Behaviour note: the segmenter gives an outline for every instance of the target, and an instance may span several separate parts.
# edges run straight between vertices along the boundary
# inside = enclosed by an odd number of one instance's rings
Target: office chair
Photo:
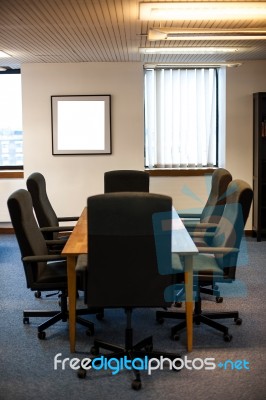
[[[228,186],[226,197],[226,204],[221,218],[214,232],[201,233],[206,237],[206,245],[198,248],[200,254],[193,257],[194,285],[196,289],[195,309],[193,319],[196,324],[204,323],[223,333],[225,341],[231,341],[232,335],[229,334],[228,327],[217,322],[215,319],[222,319],[233,318],[237,325],[241,325],[242,321],[238,311],[222,312],[202,312],[201,286],[215,285],[220,282],[229,284],[235,281],[238,255],[246,221],[248,217],[253,197],[253,192],[250,186],[242,180],[236,179],[231,182]],[[158,322],[162,323],[164,318],[182,319],[183,321],[171,329],[171,337],[175,339],[179,338],[178,332],[186,326],[185,317],[185,313],[179,312],[157,311],[156,318]]]
[[[112,171],[108,171],[104,173],[104,193],[119,192],[149,192],[149,175],[146,171],[130,170],[114,170]]]
[[[177,354],[161,352],[153,350],[153,344],[151,336],[142,340],[137,344],[133,345],[132,313],[133,309],[139,307],[143,308],[162,307],[168,305],[164,298],[164,292],[167,286],[174,284],[172,275],[160,275],[158,270],[152,218],[154,213],[171,213],[172,199],[167,196],[145,193],[126,193],[104,194],[89,197],[87,201],[88,211],[88,261],[87,294],[86,299],[88,307],[117,308],[125,309],[126,318],[125,339],[125,346],[119,346],[99,340],[95,340],[91,351],[93,355],[98,355],[101,348],[112,352],[104,356],[109,359],[114,358],[120,359],[126,356],[132,360],[138,357],[157,357],[164,356],[173,359],[178,358]],[[166,246],[165,260],[172,265],[171,250],[171,231]],[[133,370],[135,378],[132,383],[132,388],[136,390],[140,389],[141,383],[139,371]],[[85,369],[80,369],[78,376],[83,379],[86,374]]]
[[[58,217],[55,212],[48,197],[46,189],[46,182],[44,176],[38,172],[33,172],[27,179],[26,183],[28,191],[30,192],[35,213],[39,226],[44,235],[45,239],[57,239],[60,233],[60,239],[66,241],[68,237],[69,231],[72,231],[74,227],[72,226],[60,226],[61,222],[69,222],[78,220],[78,216],[70,217]],[[64,235],[62,236],[61,232],[64,232]]]
[[[67,304],[67,270],[66,259],[58,254],[49,254],[47,243],[50,244],[50,241],[45,241],[34,216],[31,197],[30,193],[24,189],[19,189],[9,196],[7,203],[12,223],[21,253],[26,280],[27,288],[33,291],[60,291],[60,311],[43,311],[25,310],[23,313],[23,320],[24,324],[29,323],[29,317],[52,317],[38,326],[38,335],[39,339],[45,339],[46,335],[45,330],[52,325],[61,320],[66,322],[68,317]],[[78,316],[76,321],[88,328],[88,334],[93,334],[94,330],[94,326],[92,322],[83,319]],[[89,313],[87,308],[77,310],[77,315],[84,315]],[[82,284],[82,278],[81,274],[77,274],[77,282],[78,286]],[[51,245],[59,241],[53,239]]]
[[[226,202],[225,195],[228,185],[232,180],[232,176],[229,171],[223,168],[218,168],[213,172],[211,182],[211,189],[208,198],[204,207],[201,213],[188,213],[178,212],[179,218],[191,219],[194,221],[184,220],[183,222],[188,230],[190,228],[194,229],[195,227],[200,228],[200,223],[218,223],[223,211],[223,208]]]
[[[52,254],[60,254],[69,236],[69,233],[73,230],[74,226],[60,226],[60,222],[77,221],[79,217],[57,217],[55,212],[48,197],[46,187],[46,182],[44,176],[38,172],[34,172],[27,178],[26,183],[27,188],[31,195],[35,214],[41,231],[43,234],[45,239],[50,240],[61,239],[58,244],[49,246],[49,252]],[[41,291],[35,291],[35,298],[41,298]],[[54,293],[46,295],[48,297],[54,295]]]
[[[230,172],[223,168],[218,168],[213,172],[211,180],[211,189],[205,205],[201,213],[188,214],[180,212],[179,215],[183,220],[184,225],[189,232],[198,231],[213,231],[216,227],[222,215],[226,200],[226,196],[225,196],[228,185],[232,180],[232,176]],[[216,303],[222,303],[223,299],[220,294],[219,288],[216,284],[215,286],[206,288],[202,285],[201,292],[215,297]],[[202,239],[194,236],[195,243],[198,247],[206,245]],[[178,299],[175,303],[178,308],[183,304]]]

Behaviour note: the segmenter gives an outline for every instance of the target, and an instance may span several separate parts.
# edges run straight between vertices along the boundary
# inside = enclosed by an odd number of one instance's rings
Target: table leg
[[[193,342],[193,288],[193,265],[192,260],[193,262],[193,256],[185,256],[185,286],[186,308],[186,313],[187,335],[187,348],[188,352],[192,352]]]
[[[70,352],[75,352],[76,329],[76,273],[75,269],[76,263],[76,257],[74,256],[69,255],[67,258],[67,265],[68,287],[69,309],[69,336],[70,348]]]

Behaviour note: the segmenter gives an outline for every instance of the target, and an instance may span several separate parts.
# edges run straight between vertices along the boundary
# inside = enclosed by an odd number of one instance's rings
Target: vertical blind
[[[218,100],[217,70],[213,68],[198,68],[194,69],[145,69],[145,165],[150,168],[191,168],[217,165]]]

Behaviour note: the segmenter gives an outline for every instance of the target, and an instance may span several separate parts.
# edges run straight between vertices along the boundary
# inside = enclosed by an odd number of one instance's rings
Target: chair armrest
[[[40,228],[41,232],[55,232],[72,231],[74,228],[74,226],[60,226],[62,227],[57,226],[55,227],[44,227]]]
[[[194,232],[192,231],[191,233],[189,230],[189,236],[190,234],[191,238],[212,238],[214,236],[214,232],[208,232],[204,231],[196,232],[198,231]]]
[[[27,256],[22,258],[22,261],[25,262],[42,262],[57,261],[61,261],[66,260],[66,256],[62,256],[61,254],[54,254],[52,255],[45,255]]]
[[[222,254],[235,253],[239,252],[239,250],[238,248],[226,247],[198,247],[199,253],[212,254]]]
[[[201,213],[184,213],[180,212],[180,213],[177,211],[179,217],[182,218],[187,218],[191,219],[192,218],[196,219],[200,219],[201,215]]]
[[[74,217],[59,217],[57,218],[59,222],[70,221],[76,221],[80,218],[76,216],[72,216]]]
[[[202,229],[216,229],[218,224],[214,223],[209,223],[197,222],[183,221],[184,225],[189,228]]]
[[[47,240],[46,239],[46,243],[48,247],[51,246],[59,246],[57,245],[61,246],[59,245],[65,246],[66,243],[68,238],[65,238],[61,240],[59,239],[49,240],[51,239]]]

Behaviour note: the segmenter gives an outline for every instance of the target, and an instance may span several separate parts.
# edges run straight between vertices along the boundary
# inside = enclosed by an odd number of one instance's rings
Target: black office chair
[[[215,230],[223,213],[224,208],[226,201],[226,191],[229,184],[232,180],[232,176],[230,172],[223,168],[218,168],[213,172],[211,180],[211,189],[205,205],[201,213],[197,213],[191,214],[182,212],[178,213],[184,224],[189,232],[199,231],[208,232]],[[215,285],[215,286],[206,288],[202,285],[201,292],[215,297],[216,303],[220,303],[224,300],[220,293],[219,286]],[[203,240],[199,237],[194,237],[195,244],[199,247],[205,245]],[[183,304],[178,299],[175,303],[178,308]]]
[[[162,307],[168,305],[164,298],[164,292],[167,286],[174,284],[172,275],[161,275],[158,270],[152,217],[156,213],[167,213],[169,220],[173,201],[167,196],[145,193],[131,193],[127,192],[98,195],[88,198],[88,241],[89,251],[88,256],[87,307],[124,308],[126,314],[125,347],[119,346],[99,340],[95,340],[91,351],[93,355],[98,355],[101,348],[112,352],[104,356],[109,359],[114,358],[119,359],[126,356],[132,360],[137,357],[157,357],[164,356],[173,359],[180,357],[176,354],[162,352],[153,350],[152,336],[142,340],[137,344],[133,345],[133,333],[131,317],[133,309],[139,307],[143,308]],[[165,261],[172,269],[171,240],[171,232],[163,238],[165,245]],[[131,385],[133,389],[140,389],[141,383],[139,371],[134,371],[136,378]],[[81,369],[78,376],[82,378],[86,376],[86,371]]]
[[[148,172],[136,170],[111,170],[113,171],[108,171],[104,173],[104,193],[119,192],[149,192],[149,176]]]
[[[65,226],[60,225],[61,222],[68,222],[77,221],[79,217],[57,217],[55,212],[48,197],[45,178],[40,172],[34,172],[27,178],[26,183],[27,188],[31,195],[35,214],[41,231],[43,234],[45,239],[50,240],[60,239],[57,245],[49,246],[49,253],[54,254],[60,254],[74,226],[65,225]],[[35,291],[35,298],[41,298],[41,291]],[[53,293],[45,295],[48,297],[55,294]]]
[[[58,217],[56,214],[48,197],[46,187],[46,182],[44,176],[38,172],[33,172],[27,179],[26,183],[28,191],[30,192],[35,213],[39,226],[44,235],[45,239],[57,239],[60,234],[60,239],[65,241],[68,239],[69,233],[73,230],[74,226],[73,225],[63,226],[59,224],[62,222],[69,222],[78,220],[78,216],[68,217]]]
[[[201,213],[190,213],[178,212],[180,218],[185,218],[184,223],[187,229],[194,228],[201,229],[200,223],[212,223],[217,224],[223,212],[223,208],[225,205],[226,200],[225,196],[228,185],[232,180],[232,176],[230,172],[223,168],[218,168],[213,172],[211,182],[211,189],[208,198],[204,207]],[[192,221],[189,220],[192,219]]]
[[[228,327],[217,322],[215,319],[222,319],[233,318],[236,324],[240,325],[242,321],[240,317],[238,311],[220,312],[202,312],[201,286],[214,286],[218,283],[231,283],[235,281],[238,256],[244,231],[244,227],[248,217],[253,197],[253,192],[250,186],[242,180],[236,179],[228,185],[226,197],[226,204],[221,218],[214,232],[204,233],[206,246],[198,247],[200,254],[193,257],[194,285],[196,288],[196,294],[194,315],[193,319],[196,324],[204,323],[223,333],[225,341],[231,341],[232,337],[229,333]],[[171,329],[171,337],[175,339],[179,338],[178,332],[186,326],[185,317],[185,313],[181,312],[157,311],[156,316],[157,322],[163,322],[164,318],[182,319],[183,321]]]
[[[7,203],[12,223],[19,246],[26,279],[27,287],[33,291],[60,291],[60,310],[54,311],[43,311],[25,310],[23,313],[23,323],[29,323],[29,317],[52,317],[38,326],[38,337],[43,340],[46,336],[45,330],[52,325],[61,320],[66,322],[68,317],[67,304],[67,272],[66,259],[62,256],[58,254],[49,254],[47,244],[54,244],[59,242],[59,240],[45,241],[34,216],[31,197],[30,193],[24,189],[19,189],[9,196]],[[88,328],[88,334],[93,334],[94,330],[93,323],[79,317],[79,315],[89,315],[88,308],[77,310],[77,322]],[[77,274],[77,281],[78,286],[82,285],[82,279],[85,279],[79,274]],[[95,310],[91,310],[93,314]]]

